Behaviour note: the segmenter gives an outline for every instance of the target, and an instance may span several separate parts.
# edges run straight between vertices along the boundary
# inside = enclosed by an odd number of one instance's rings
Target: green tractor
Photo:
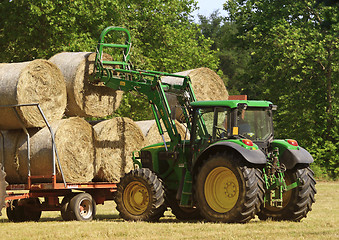
[[[119,183],[115,199],[120,215],[126,220],[157,221],[169,206],[174,214],[180,220],[202,219],[215,222],[234,222],[245,223],[258,215],[261,220],[267,219],[299,221],[306,216],[315,200],[316,188],[312,170],[308,167],[313,161],[312,156],[293,139],[279,140],[274,139],[272,116],[276,106],[268,101],[235,100],[213,101],[196,101],[189,77],[155,71],[133,70],[129,62],[129,56],[131,43],[130,34],[126,29],[117,27],[108,27],[101,34],[97,48],[96,67],[96,78],[112,89],[127,91],[135,91],[147,97],[151,105],[160,134],[164,141],[141,149],[133,158],[135,169],[125,175]],[[172,118],[174,109],[169,106],[166,95],[168,93],[176,96],[182,115],[181,119],[186,127],[186,136],[179,136],[175,122]],[[123,58],[118,61],[101,61],[104,48],[122,48]],[[104,42],[105,36],[114,32],[122,32],[126,38],[126,43],[113,44]],[[163,76],[183,79],[181,85],[171,85],[160,81]],[[166,132],[171,140],[166,142],[164,138]]]

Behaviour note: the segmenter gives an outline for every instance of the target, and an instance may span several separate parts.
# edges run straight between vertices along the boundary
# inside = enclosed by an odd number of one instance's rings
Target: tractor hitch
[[[272,152],[268,154],[268,160],[266,166],[263,170],[264,175],[264,179],[267,191],[265,197],[265,205],[268,204],[273,207],[282,208],[283,206],[283,193],[293,189],[297,187],[302,184],[302,180],[298,177],[297,181],[289,185],[286,184],[284,173],[286,171],[286,167],[280,163],[279,158],[279,149],[275,148]]]

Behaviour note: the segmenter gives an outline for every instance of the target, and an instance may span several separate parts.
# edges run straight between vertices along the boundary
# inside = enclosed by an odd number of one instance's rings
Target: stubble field
[[[66,222],[62,220],[59,212],[43,212],[39,222],[10,223],[7,219],[5,210],[2,211],[3,215],[0,218],[0,239],[51,239],[55,240],[80,239],[210,239],[294,239],[339,239],[339,182],[318,182],[316,186],[318,192],[316,196],[316,202],[313,206],[313,210],[300,222],[286,222],[260,221],[257,217],[246,224],[225,224],[201,222],[183,222],[176,220],[170,211],[165,212],[165,217],[161,218],[158,223],[136,222],[127,222],[119,218],[118,212],[116,211],[114,202],[107,202],[103,205],[97,206],[97,216],[96,220],[89,222],[82,222],[72,221]]]

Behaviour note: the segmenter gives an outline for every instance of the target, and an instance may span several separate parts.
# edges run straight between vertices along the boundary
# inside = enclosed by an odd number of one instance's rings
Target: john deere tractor
[[[106,86],[116,90],[134,91],[147,97],[152,108],[159,131],[164,140],[142,149],[132,157],[136,168],[124,176],[119,183],[116,197],[117,209],[125,220],[157,221],[162,215],[168,206],[179,220],[202,219],[215,222],[248,222],[257,214],[261,220],[268,219],[298,221],[305,217],[311,209],[316,192],[313,174],[309,166],[313,161],[312,156],[294,140],[288,139],[278,140],[274,138],[272,118],[273,112],[277,107],[268,101],[233,100],[215,101],[197,101],[193,91],[189,77],[161,72],[142,70],[133,70],[129,60],[130,56],[131,40],[128,30],[118,27],[108,27],[102,32],[97,46],[96,67],[96,79],[102,81]],[[176,108],[170,107],[167,100],[167,93],[175,96],[182,115],[180,119],[186,128],[186,137],[178,134],[176,123],[171,117]],[[122,58],[116,61],[102,61],[103,51],[107,48],[117,48],[122,50]],[[116,32],[124,33],[125,42],[116,44],[105,42],[105,36]],[[171,85],[161,81],[164,76],[182,79],[180,85]],[[165,141],[164,134],[168,134],[170,141]]]

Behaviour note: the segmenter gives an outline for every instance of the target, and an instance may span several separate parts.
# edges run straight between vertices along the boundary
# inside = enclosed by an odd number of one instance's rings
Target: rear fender
[[[287,169],[291,169],[295,167],[298,164],[309,164],[313,162],[314,160],[310,153],[305,149],[299,146],[293,146],[289,144],[288,144],[286,140],[274,140],[272,143],[272,148],[278,147],[279,149],[279,161],[285,165]]]
[[[213,144],[208,147],[198,156],[197,160],[193,163],[193,167],[194,167],[200,164],[197,164],[204,160],[205,159],[211,154],[222,151],[234,151],[240,154],[248,163],[255,164],[265,165],[267,160],[265,154],[260,150],[251,150],[247,149],[236,143],[232,142],[218,142],[214,144]]]

